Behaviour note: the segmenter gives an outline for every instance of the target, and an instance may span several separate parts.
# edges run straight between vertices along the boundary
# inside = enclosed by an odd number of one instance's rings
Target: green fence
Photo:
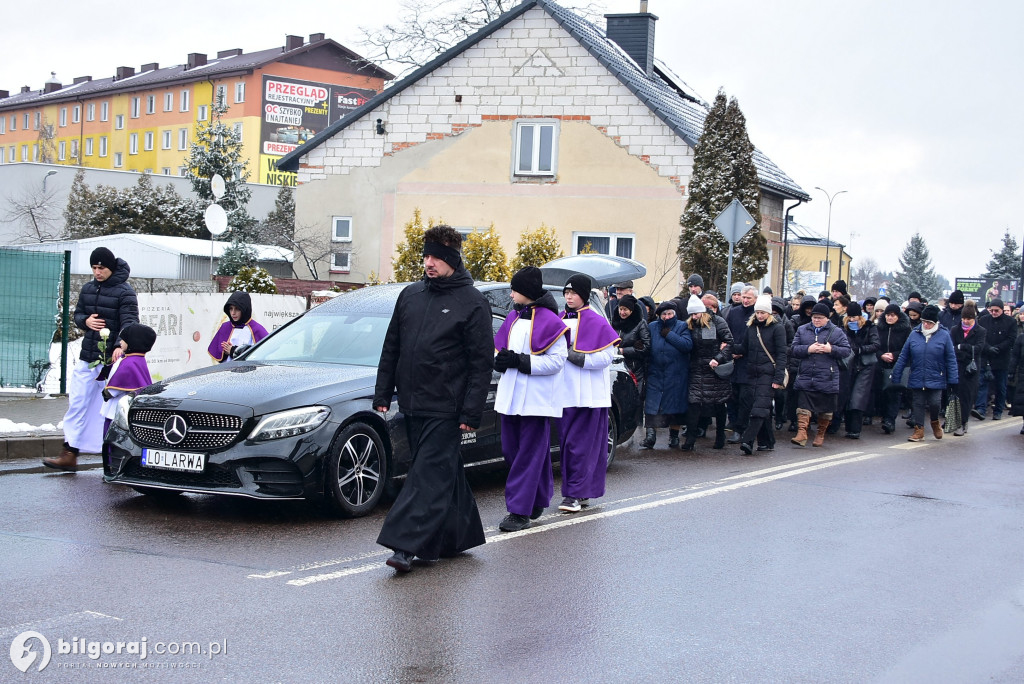
[[[70,252],[40,252],[11,249],[0,249],[0,387],[39,387],[51,366],[50,356],[55,334],[61,324],[62,278],[70,258]]]

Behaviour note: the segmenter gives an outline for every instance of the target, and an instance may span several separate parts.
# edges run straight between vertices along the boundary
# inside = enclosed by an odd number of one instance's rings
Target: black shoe
[[[778,431],[782,430],[784,425],[783,421],[776,421],[775,424],[775,430]]]
[[[798,426],[796,421],[791,421],[789,426],[788,428],[788,432],[792,433],[796,433],[798,430]]]
[[[694,451],[695,447],[694,442],[686,441],[681,445],[680,450],[689,452]],[[1024,431],[1021,433],[1024,434]]]
[[[727,442],[730,444],[737,444],[741,443],[742,436],[739,432],[734,431],[732,435],[728,438]]]
[[[395,551],[393,555],[386,560],[386,564],[399,572],[406,573],[412,571],[412,562],[415,555],[402,551]]]
[[[860,439],[860,433],[848,432],[844,435],[848,439]]]
[[[499,523],[499,530],[507,532],[514,532],[523,530],[531,526],[530,520],[527,516],[511,513],[510,513]]]
[[[906,419],[906,426],[909,428],[915,428],[916,426],[912,419],[908,419],[907,421]]]
[[[679,449],[680,445],[680,441],[678,435],[670,437],[668,445],[669,449]]]
[[[882,429],[885,434],[893,434],[895,427],[893,423],[889,421],[884,421],[882,424]]]
[[[862,425],[867,426],[871,425],[872,423],[872,417],[868,416],[866,416],[862,418]]]
[[[839,429],[839,423],[835,422],[831,422],[826,430],[826,434],[833,435],[838,433]]]
[[[705,437],[706,435],[706,428],[698,428],[697,432],[696,437],[701,438]]]
[[[1002,414],[999,414],[993,413],[991,420],[995,421],[1003,419],[1002,418]]]
[[[641,441],[640,446],[645,449],[653,449],[655,445],[656,441],[656,433],[655,429],[651,428],[646,429],[645,439]]]
[[[763,445],[759,445],[758,447],[757,445],[756,451],[761,452],[769,452],[774,451],[774,446]]]
[[[545,509],[540,506],[535,506],[532,511],[530,517],[531,520],[535,520],[541,517]]]
[[[978,420],[984,420],[985,416],[982,412],[975,408],[972,408],[970,412],[971,416]]]
[[[713,445],[713,449],[719,450],[724,448],[726,441],[724,435],[716,436],[716,439]]]
[[[751,455],[753,452],[753,442],[744,442],[740,444],[740,449],[743,454],[747,455]]]

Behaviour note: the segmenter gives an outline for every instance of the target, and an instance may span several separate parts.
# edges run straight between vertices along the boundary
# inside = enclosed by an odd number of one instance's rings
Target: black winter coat
[[[864,358],[876,357],[881,346],[877,328],[873,323],[867,322],[857,331],[850,330],[847,326],[845,330],[852,350],[852,356],[849,362],[849,379],[850,387],[846,408],[850,410],[869,411],[871,400],[876,373],[874,364],[864,364]]]
[[[105,322],[105,327],[111,331],[107,341],[105,353],[108,359],[117,345],[120,331],[129,324],[138,323],[138,306],[137,295],[128,281],[131,269],[123,259],[118,258],[112,275],[104,281],[91,280],[82,287],[74,312],[74,324],[85,332],[79,359],[88,362],[96,361],[101,357],[98,345],[101,339],[99,332],[88,327],[85,321],[93,314],[98,314]]]
[[[773,383],[783,386],[787,364],[788,348],[785,325],[779,322],[774,316],[769,316],[763,324],[753,315],[749,321],[742,341],[734,347],[734,354],[740,354],[746,361],[748,383],[754,385],[754,402],[750,413],[751,417],[768,418],[771,414],[774,392]]]
[[[730,398],[732,391],[730,378],[720,379],[708,363],[714,358],[719,364],[732,360],[733,337],[729,328],[724,319],[716,315],[708,314],[710,318],[708,327],[700,326],[694,328],[692,318],[688,321],[693,342],[690,360],[690,368],[688,398],[690,404],[723,404]],[[725,347],[720,347],[724,341]]]
[[[988,314],[979,316],[978,323],[986,329],[987,359],[993,370],[1007,370],[1010,366],[1010,356],[1017,333],[1017,324],[1013,317],[1002,314],[997,319]]]
[[[734,343],[740,343],[746,332],[747,324],[754,312],[753,304],[748,307],[740,305],[734,305],[729,308],[724,317],[732,335]],[[730,379],[733,384],[748,384],[747,369],[747,362],[745,358],[735,359],[735,369]]]
[[[1010,411],[1010,415],[1017,416],[1024,416],[1024,335],[1021,335],[1016,338],[1014,346],[1011,353],[1011,373],[1016,368],[1016,378],[1017,380],[1014,394],[1011,398],[1012,407]]]
[[[959,322],[949,331],[954,347],[958,370],[959,389],[964,390],[957,393],[965,397],[976,397],[981,372],[984,367],[985,353],[987,345],[987,330],[976,323],[965,337],[962,326]],[[973,359],[975,361],[976,371],[968,375],[966,369]],[[966,406],[967,411],[974,406]]]
[[[638,304],[629,318],[623,319],[619,316],[617,308],[611,321],[613,328],[620,338],[619,350],[625,360],[625,365],[633,373],[642,388],[646,376],[647,366],[651,348],[651,338],[649,325],[642,308]]]
[[[378,369],[373,406],[389,406],[397,387],[399,409],[409,415],[431,418],[457,418],[459,422],[475,428],[480,426],[493,368],[494,347],[490,309],[486,299],[473,285],[473,279],[461,265],[451,277],[434,279],[426,278],[405,288],[399,295],[383,345]]]

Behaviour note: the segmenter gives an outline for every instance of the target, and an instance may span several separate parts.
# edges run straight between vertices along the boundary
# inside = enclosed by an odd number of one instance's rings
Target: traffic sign
[[[749,230],[755,226],[755,221],[748,211],[742,205],[738,199],[734,198],[731,202],[713,221],[716,227],[726,238],[731,243],[738,242]]]

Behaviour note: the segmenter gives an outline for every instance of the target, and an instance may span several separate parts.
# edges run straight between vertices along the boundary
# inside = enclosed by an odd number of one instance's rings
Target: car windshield
[[[278,362],[293,361],[307,361],[377,367],[383,342],[390,320],[390,314],[354,313],[327,315],[306,315],[274,334],[244,358],[250,361]]]

